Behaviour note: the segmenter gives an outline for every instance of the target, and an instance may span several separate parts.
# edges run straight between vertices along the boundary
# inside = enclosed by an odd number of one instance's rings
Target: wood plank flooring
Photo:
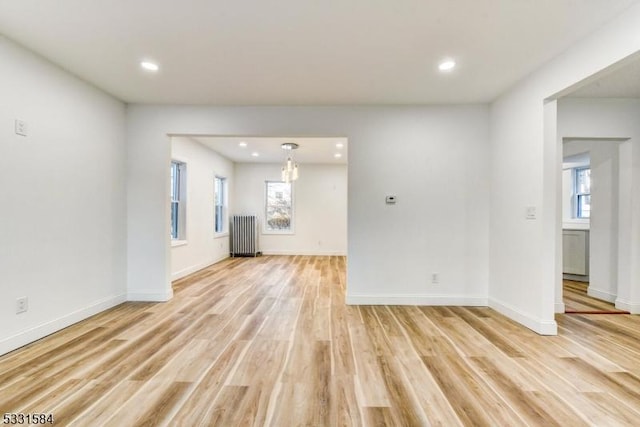
[[[226,260],[174,283],[175,297],[165,304],[126,303],[0,358],[0,414],[7,412],[53,413],[57,425],[88,426],[243,426],[247,425],[294,426],[632,426],[640,420],[640,319],[633,315],[558,315],[559,337],[542,337],[487,308],[387,306],[345,306],[345,257],[266,256]]]
[[[595,313],[600,312],[609,313],[613,312],[624,313],[629,313],[622,310],[618,310],[613,303],[611,303],[589,296],[587,292],[589,284],[585,282],[581,282],[568,280],[563,280],[563,301],[565,305],[565,313],[572,313],[576,312],[581,313]]]

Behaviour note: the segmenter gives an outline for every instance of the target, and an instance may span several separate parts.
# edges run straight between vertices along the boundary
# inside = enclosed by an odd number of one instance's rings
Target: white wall
[[[125,300],[126,283],[125,132],[125,106],[119,102],[0,36],[0,188],[0,317],[0,355],[44,336]],[[28,123],[28,137],[14,134],[14,119],[22,119]],[[27,313],[16,314],[16,298],[24,296],[30,300]]]
[[[180,137],[173,137],[172,142],[171,158],[186,163],[186,240],[171,248],[171,264],[172,280],[178,279],[223,259],[229,257],[229,237],[228,232],[219,234],[214,233],[214,177],[219,176],[227,178],[228,191],[228,208],[230,212],[233,206],[234,163],[199,143],[188,138]]]
[[[486,106],[420,107],[232,107],[135,105],[128,108],[129,190],[128,199],[129,241],[129,291],[153,297],[170,297],[170,257],[168,191],[169,134],[295,136],[339,136],[349,138],[348,195],[348,301],[352,303],[467,304],[486,304],[488,264],[488,112]],[[395,194],[399,200],[395,206],[387,206],[384,201],[387,194]],[[430,284],[433,271],[440,274],[440,284]]]
[[[346,255],[347,250],[347,165],[334,165],[304,164],[300,165],[300,178],[294,182],[294,234],[264,234],[265,180],[280,180],[280,164],[239,163],[236,167],[236,201],[235,214],[258,214],[260,224],[259,249],[265,254]]]
[[[491,143],[490,284],[490,303],[492,307],[542,334],[556,334],[557,330],[554,314],[555,285],[561,278],[561,195],[561,151],[556,132],[556,102],[544,102],[611,65],[640,51],[640,3],[626,10],[624,14],[595,33],[581,41],[519,83],[491,104]],[[536,206],[538,219],[526,220],[524,213],[527,206]]]
[[[591,251],[590,269],[592,269],[589,293],[596,297],[614,302],[620,308],[637,312],[640,307],[640,282],[636,279],[640,265],[640,240],[635,239],[640,228],[640,209],[637,192],[633,189],[640,181],[640,99],[579,99],[569,98],[558,101],[558,137],[563,138],[610,138],[607,140],[565,142],[565,152],[571,153],[586,149],[590,151],[593,185],[591,229]],[[618,141],[610,140],[618,137]]]

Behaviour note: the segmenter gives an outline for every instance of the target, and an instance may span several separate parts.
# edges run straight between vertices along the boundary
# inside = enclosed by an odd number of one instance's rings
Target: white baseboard
[[[522,312],[515,308],[507,304],[492,298],[489,298],[489,306],[493,309],[528,328],[541,335],[557,335],[557,324],[555,320],[543,320]]]
[[[589,283],[590,279],[588,275],[579,275],[567,274],[563,274],[563,278],[564,280],[568,280],[580,282],[585,282]]]
[[[172,273],[171,280],[174,281],[180,279],[189,275],[195,272],[210,266],[223,260],[229,258],[229,255],[225,255],[213,260],[207,261],[203,263],[191,266],[176,272]]]
[[[607,292],[592,288],[590,285],[587,290],[587,295],[602,300],[613,303],[615,303],[617,296],[608,292]]]
[[[152,291],[140,291],[127,294],[127,301],[146,302],[165,302],[171,300],[173,296],[173,289],[169,288],[165,293],[159,293],[154,290]]]
[[[625,301],[618,299],[616,300],[615,301],[615,307],[620,310],[628,311],[632,314],[640,314],[640,302],[633,302]]]
[[[426,295],[422,294],[416,295],[360,295],[346,294],[346,305],[391,305],[438,306],[488,306],[488,301],[486,297],[477,297],[446,295]]]
[[[340,251],[308,251],[302,250],[304,251],[286,250],[262,250],[263,255],[283,255],[292,256],[296,255],[309,256],[346,256],[346,252]]]
[[[564,303],[555,303],[554,308],[554,312],[557,313],[565,313],[565,310],[566,308]]]
[[[125,302],[127,298],[122,294],[96,302],[87,307],[75,311],[58,318],[20,332],[10,337],[0,340],[0,355],[5,354],[67,327],[108,309]]]

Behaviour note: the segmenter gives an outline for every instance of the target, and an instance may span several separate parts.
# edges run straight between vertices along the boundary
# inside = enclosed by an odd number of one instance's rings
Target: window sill
[[[563,221],[562,226],[563,229],[574,229],[589,230],[590,228],[590,221],[588,220],[570,219],[572,220],[567,220]]]
[[[188,241],[186,240],[172,240],[171,242],[171,246],[172,248],[175,247],[183,246],[188,244]]]
[[[223,237],[227,237],[229,236],[229,232],[224,232],[220,233],[214,233],[214,239],[223,238]]]
[[[295,232],[293,231],[263,231],[262,234],[265,235],[295,235]]]

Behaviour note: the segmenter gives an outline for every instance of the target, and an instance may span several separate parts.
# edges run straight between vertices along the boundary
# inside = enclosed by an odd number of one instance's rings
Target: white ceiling
[[[243,105],[418,104],[487,102],[581,38],[602,26],[637,0],[285,0],[256,1],[240,0],[117,0],[103,1],[71,0],[1,0],[0,5],[0,32],[75,74],[127,102],[148,103]],[[454,57],[460,66],[446,76],[437,71],[437,62],[446,57]],[[140,70],[138,64],[141,59],[152,59],[160,63],[161,71],[154,76]]]
[[[183,137],[202,144],[234,162],[243,163],[284,163],[287,153],[280,147],[284,143],[297,143],[300,147],[293,152],[293,156],[296,162],[302,164],[347,164],[347,139],[338,137],[327,138],[313,137],[284,137],[280,138],[272,137],[242,137],[191,136]],[[247,147],[241,147],[239,142],[245,142]],[[341,158],[336,158],[334,154],[340,154]],[[342,144],[342,148],[338,148],[336,144]],[[258,152],[257,157],[251,155]]]

